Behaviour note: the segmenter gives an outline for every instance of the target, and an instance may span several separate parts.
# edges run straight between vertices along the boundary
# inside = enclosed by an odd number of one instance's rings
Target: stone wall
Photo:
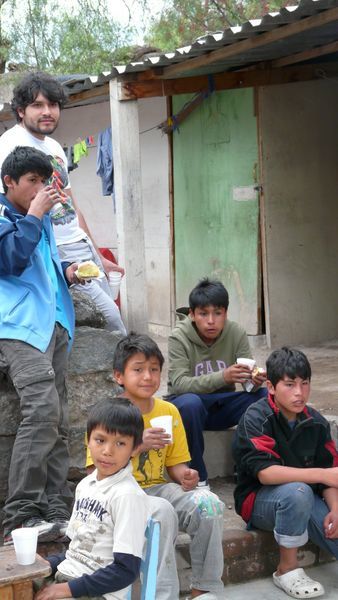
[[[112,380],[112,363],[116,344],[120,338],[120,334],[111,333],[103,329],[104,323],[102,315],[96,311],[95,307],[88,297],[74,292],[73,297],[76,310],[76,326],[74,342],[70,356],[68,376],[68,389],[70,424],[70,466],[69,479],[77,481],[85,472],[85,460],[84,437],[88,409],[99,400],[116,395],[120,388]],[[1,459],[0,482],[0,507],[3,506],[7,491],[7,479],[12,448],[20,419],[19,399],[11,383],[4,374],[0,374],[0,413],[2,417],[0,421],[0,453]]]

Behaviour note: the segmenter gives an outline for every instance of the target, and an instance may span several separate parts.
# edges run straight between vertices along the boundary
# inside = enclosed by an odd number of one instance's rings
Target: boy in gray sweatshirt
[[[200,485],[207,485],[207,473],[203,458],[204,448],[203,430],[224,430],[237,424],[240,418],[249,405],[266,395],[266,388],[259,387],[265,382],[265,372],[255,372],[247,366],[235,363],[238,358],[253,358],[246,333],[242,327],[235,322],[228,320],[227,315],[229,300],[228,293],[221,281],[212,281],[206,278],[199,282],[189,295],[189,308],[178,309],[177,314],[179,320],[169,337],[168,345],[169,365],[169,398],[179,410],[185,427],[191,458],[191,467],[199,471]],[[251,391],[236,391],[236,384],[252,387]]]

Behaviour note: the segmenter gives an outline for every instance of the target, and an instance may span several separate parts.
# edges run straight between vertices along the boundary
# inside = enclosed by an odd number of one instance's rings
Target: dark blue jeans
[[[241,416],[251,404],[262,398],[267,396],[267,388],[260,388],[255,392],[223,392],[207,394],[200,394],[188,393],[177,396],[171,396],[170,400],[178,409],[181,415],[187,436],[188,445],[191,456],[191,468],[196,469],[199,473],[200,480],[203,481],[207,479],[207,470],[203,459],[204,445],[203,430],[209,430],[218,431],[225,430],[237,424]]]

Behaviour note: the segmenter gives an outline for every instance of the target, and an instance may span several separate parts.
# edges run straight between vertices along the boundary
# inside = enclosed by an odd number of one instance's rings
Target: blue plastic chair
[[[148,522],[145,536],[147,541],[146,546],[146,553],[144,558],[141,562],[141,593],[140,600],[156,600],[156,592],[157,572],[159,548],[160,532],[160,523],[151,519]],[[127,598],[131,600],[132,585],[130,587]]]

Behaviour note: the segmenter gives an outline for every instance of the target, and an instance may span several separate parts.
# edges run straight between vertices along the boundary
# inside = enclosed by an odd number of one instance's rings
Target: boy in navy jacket
[[[74,328],[74,310],[65,277],[70,284],[74,281],[77,265],[63,264],[63,271],[59,260],[48,213],[58,200],[58,194],[52,187],[45,185],[52,172],[50,160],[44,153],[29,147],[17,147],[7,156],[0,173],[6,195],[0,194],[0,367],[11,379],[19,396],[22,419],[16,435],[11,460],[8,485],[8,494],[4,509],[4,543],[12,543],[11,531],[18,526],[37,526],[40,541],[54,539],[65,531],[69,517],[70,493],[66,483],[68,468],[68,450],[67,446],[68,422],[65,380],[68,351]]]
[[[297,598],[312,598],[325,594],[321,584],[309,578],[302,569],[298,567],[297,550],[309,539],[338,559],[338,457],[335,445],[331,437],[329,424],[323,416],[307,404],[310,392],[311,368],[307,358],[301,351],[284,347],[273,352],[267,360],[267,384],[269,395],[268,399],[262,399],[249,407],[238,425],[234,443],[234,455],[238,471],[238,484],[235,490],[236,511],[254,528],[273,531],[276,542],[279,546],[280,558],[277,570],[273,575],[273,582],[290,596]]]

